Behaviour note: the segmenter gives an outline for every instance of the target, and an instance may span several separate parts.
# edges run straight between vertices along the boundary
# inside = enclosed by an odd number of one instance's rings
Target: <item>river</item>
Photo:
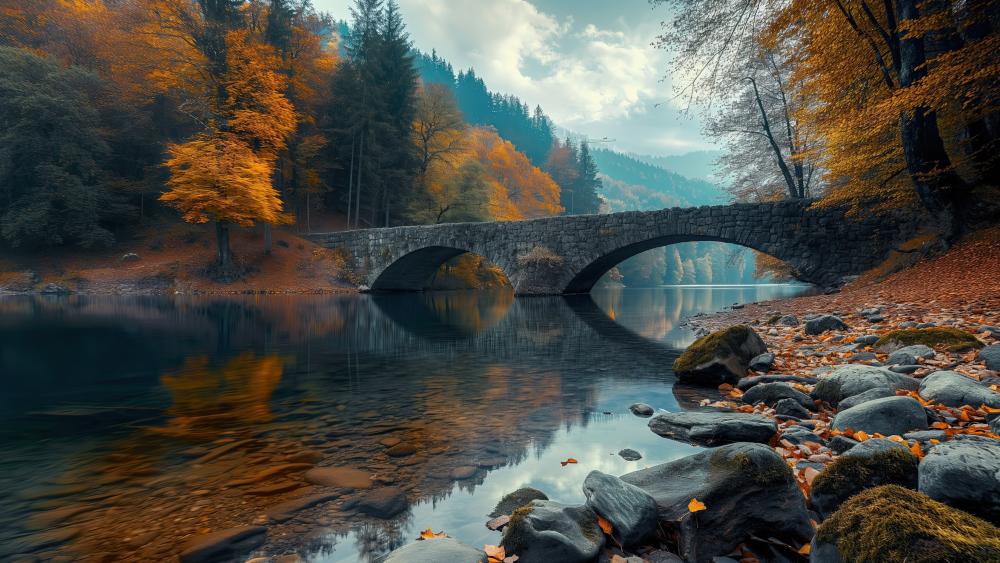
[[[580,484],[591,469],[620,474],[688,455],[695,448],[655,436],[627,407],[638,400],[669,411],[692,407],[701,396],[674,387],[670,363],[695,337],[679,325],[686,316],[716,311],[727,305],[792,296],[808,290],[797,285],[608,289],[577,297],[515,298],[507,291],[377,295],[204,297],[0,297],[0,559],[27,552],[38,558],[170,560],[191,535],[253,524],[267,524],[266,554],[298,553],[312,562],[371,562],[431,527],[473,545],[499,542],[499,534],[484,527],[488,514],[502,495],[524,485],[542,489],[555,501],[581,502]],[[336,489],[337,497],[277,523],[266,516],[274,505],[319,491],[301,480],[309,464],[350,468],[375,477],[373,487],[405,490],[408,508],[390,519],[360,514],[351,507],[364,490]],[[640,461],[625,461],[616,453],[626,446],[642,453]]]

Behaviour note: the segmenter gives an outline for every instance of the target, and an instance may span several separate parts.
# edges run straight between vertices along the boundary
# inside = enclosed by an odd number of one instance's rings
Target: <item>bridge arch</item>
[[[445,263],[454,258],[467,254],[477,255],[490,262],[496,264],[490,257],[474,249],[466,249],[455,246],[446,246],[432,245],[405,252],[391,260],[388,265],[378,271],[371,285],[372,291],[421,291],[427,289],[432,282],[434,275]],[[509,280],[509,276],[502,266],[496,265],[504,272],[504,276]]]
[[[596,283],[609,271],[626,260],[647,251],[679,244],[691,242],[718,242],[749,249],[773,256],[761,245],[733,240],[721,237],[701,235],[670,235],[653,237],[635,242],[627,243],[597,256],[575,273],[565,287],[562,293],[571,294],[589,293]],[[794,271],[798,272],[794,263],[790,263]],[[774,256],[781,261],[786,259],[780,256]]]

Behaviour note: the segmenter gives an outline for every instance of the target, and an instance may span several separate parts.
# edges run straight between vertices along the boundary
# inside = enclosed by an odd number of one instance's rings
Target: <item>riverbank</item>
[[[660,436],[707,448],[698,454],[617,477],[595,470],[580,484],[588,500],[581,506],[566,506],[547,500],[546,491],[518,490],[502,499],[488,526],[504,530],[498,547],[468,548],[432,536],[400,550],[387,561],[431,560],[446,554],[452,561],[591,562],[811,561],[818,563],[897,561],[1000,562],[1000,343],[1000,228],[979,233],[940,256],[878,280],[870,273],[834,294],[757,303],[690,319],[688,324],[704,335],[673,366],[684,386],[723,397],[703,400],[695,411],[664,412],[642,403],[631,406],[634,416],[649,417],[649,429]]]
[[[215,264],[216,255],[214,233],[211,226],[165,223],[148,226],[133,233],[112,249],[59,248],[41,254],[29,251],[5,253],[0,259],[0,294],[31,294],[144,295],[323,294],[356,292],[345,257],[340,253],[319,246],[290,232],[275,231],[271,253],[265,254],[262,232],[258,229],[232,229],[231,244],[235,258],[234,267],[226,272],[220,272]]]

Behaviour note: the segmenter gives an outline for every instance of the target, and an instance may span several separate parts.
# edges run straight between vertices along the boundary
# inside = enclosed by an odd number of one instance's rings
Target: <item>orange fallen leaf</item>
[[[937,429],[948,429],[949,427],[947,423],[943,422],[934,422],[931,426],[932,428]]]
[[[567,460],[560,462],[562,466],[566,466],[568,464],[576,464],[579,462],[574,458],[568,458]]]
[[[437,533],[433,532],[432,528],[428,528],[420,533],[419,539],[428,539],[443,538],[448,537],[446,533],[442,531]]]
[[[512,563],[518,560],[518,556],[514,555],[506,556],[504,547],[486,544],[484,547],[484,551],[487,556],[487,563]]]
[[[797,552],[803,555],[809,555],[811,550],[811,544],[807,543],[802,546]]]
[[[689,512],[694,513],[705,510],[707,509],[706,505],[702,502],[696,499],[697,498],[692,498],[688,505]]]
[[[922,458],[924,455],[919,441],[915,441],[913,445],[911,446],[910,450],[918,459]]]
[[[869,439],[870,439],[870,435],[863,431],[858,431],[854,433],[854,439],[860,442],[863,442]]]
[[[601,516],[597,514],[597,522],[602,531],[607,535],[612,535],[613,530],[613,526],[608,520]]]

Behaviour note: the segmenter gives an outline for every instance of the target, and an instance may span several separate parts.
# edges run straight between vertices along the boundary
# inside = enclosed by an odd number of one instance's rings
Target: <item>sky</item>
[[[678,154],[712,148],[702,136],[697,118],[682,111],[679,100],[675,100],[666,74],[669,54],[650,45],[658,33],[666,9],[652,8],[646,0],[398,0],[414,46],[427,53],[434,49],[458,70],[473,67],[491,90],[516,95],[532,107],[539,104],[557,125],[593,139],[609,138],[615,141],[605,145],[620,151],[654,155]],[[316,8],[338,19],[349,19],[350,0],[312,0]]]

